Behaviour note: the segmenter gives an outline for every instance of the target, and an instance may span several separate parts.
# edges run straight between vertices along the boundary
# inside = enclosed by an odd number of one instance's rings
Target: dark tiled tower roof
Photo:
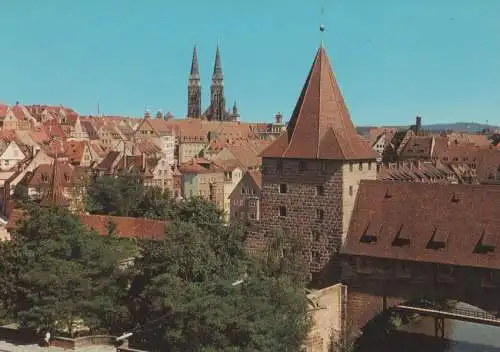
[[[199,70],[197,50],[196,46],[194,46],[190,73],[188,81],[188,103],[187,116],[190,117],[199,118],[201,115],[201,83]]]
[[[332,69],[325,49],[322,45],[318,50],[308,76],[294,110],[286,131],[271,145],[262,153],[262,157],[278,158],[324,159],[337,160],[366,160],[376,159],[377,155],[367,143],[363,142],[357,133],[353,124],[348,110]]]
[[[196,45],[195,45],[193,50],[193,54],[191,67],[190,74],[190,80],[198,80],[198,84],[199,83],[200,77],[198,61],[198,58]]]
[[[64,191],[65,178],[69,175],[65,175],[62,169],[59,164],[57,157],[54,158],[51,180],[47,191],[42,199],[40,204],[43,206],[54,206],[58,205],[63,206],[68,205],[68,202],[63,193]]]
[[[215,61],[214,65],[214,69],[212,78],[214,82],[217,81],[222,81],[223,79],[223,75],[221,63],[220,52],[219,46],[217,46],[216,53]]]

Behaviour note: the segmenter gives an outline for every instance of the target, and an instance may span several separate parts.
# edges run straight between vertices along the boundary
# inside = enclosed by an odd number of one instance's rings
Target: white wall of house
[[[4,152],[0,156],[0,170],[8,170],[12,168],[17,165],[20,161],[24,160],[26,156],[21,150],[15,141],[11,141]]]

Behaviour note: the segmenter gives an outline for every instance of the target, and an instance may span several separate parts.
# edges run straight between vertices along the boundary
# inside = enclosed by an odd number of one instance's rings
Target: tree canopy
[[[109,236],[100,236],[84,227],[76,216],[61,208],[43,208],[36,205],[30,206],[27,219],[15,233],[12,241],[0,244],[0,296],[4,303],[4,310],[24,326],[36,329],[51,329],[72,335],[79,322],[95,330],[103,329],[110,333],[133,332],[131,343],[148,350],[191,351],[299,351],[308,333],[309,321],[304,289],[306,285],[301,243],[281,232],[270,235],[267,251],[260,257],[250,257],[245,249],[246,227],[240,224],[225,225],[221,211],[212,204],[200,198],[191,198],[181,202],[174,201],[157,189],[145,189],[135,176],[99,177],[89,187],[87,206],[93,213],[129,216],[146,216],[151,218],[167,220],[165,239],[161,241],[120,239],[113,235],[116,229],[109,225]]]
[[[172,216],[169,211],[173,202],[168,192],[163,192],[159,187],[145,187],[142,179],[139,174],[123,173],[116,177],[112,176],[99,176],[92,180],[87,187],[85,199],[86,210],[93,214],[99,214],[117,216],[145,217],[152,219],[166,219]]]
[[[125,244],[116,239],[101,237],[96,233],[87,230],[76,217],[63,208],[46,208],[31,206],[28,211],[26,219],[14,234],[14,239],[1,245],[2,260],[0,266],[2,284],[4,288],[1,294],[8,304],[5,309],[10,311],[22,326],[36,330],[48,329],[66,333],[71,336],[79,324],[92,329],[105,328],[112,331],[124,322],[116,320],[127,320],[128,312],[123,308],[126,297],[128,271],[120,269],[120,261],[133,255],[134,249],[130,244]]]
[[[160,243],[144,243],[141,259],[137,263],[137,274],[133,281],[130,293],[132,315],[138,326],[136,341],[152,350],[184,351],[188,350],[211,351],[299,351],[308,332],[309,324],[304,289],[305,285],[303,272],[296,267],[301,259],[300,247],[295,245],[281,233],[277,233],[266,254],[258,259],[249,257],[243,247],[246,229],[238,226],[227,226],[209,221],[217,219],[217,212],[209,217],[211,206],[199,200],[193,200],[194,204],[187,203],[181,212],[196,208],[194,215],[176,221],[169,226],[167,239]],[[242,278],[246,278],[237,287],[231,284]]]

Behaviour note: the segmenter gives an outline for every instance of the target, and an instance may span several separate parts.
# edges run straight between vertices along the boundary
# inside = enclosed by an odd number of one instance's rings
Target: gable
[[[24,154],[17,144],[13,141],[7,146],[7,147],[0,157],[0,159],[14,159],[21,160],[25,158]]]

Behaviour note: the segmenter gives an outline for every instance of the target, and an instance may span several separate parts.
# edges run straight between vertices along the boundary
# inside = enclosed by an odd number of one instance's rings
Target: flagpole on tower
[[[324,22],[324,5],[321,6],[320,15],[320,27],[319,27],[321,34],[321,47],[325,46],[324,45],[323,41],[324,33],[326,29]]]

